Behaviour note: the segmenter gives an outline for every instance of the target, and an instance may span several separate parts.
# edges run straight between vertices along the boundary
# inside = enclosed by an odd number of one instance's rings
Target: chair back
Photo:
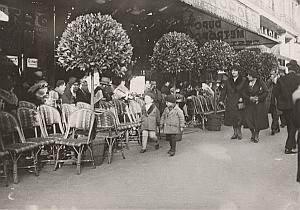
[[[97,102],[97,108],[104,109],[105,110],[109,110],[112,106],[112,104],[108,102],[100,100],[101,101]]]
[[[94,123],[95,119],[95,114],[93,110],[89,109],[80,109],[75,111],[69,116],[67,127],[67,129],[64,138],[67,138],[70,133],[71,129],[76,130],[78,130],[89,131],[88,136],[88,141],[90,141]]]
[[[11,114],[7,112],[1,111],[0,112],[0,135],[3,136],[11,136],[13,137],[16,132],[18,136],[20,141],[23,143],[25,143],[26,142],[18,123],[15,117]],[[13,140],[12,144],[17,143],[15,140],[15,138],[8,138]]]
[[[83,102],[78,102],[76,103],[76,107],[78,107],[80,109],[84,108],[85,109],[92,109],[92,106],[90,104]]]
[[[37,110],[24,107],[22,107],[17,109],[17,117],[21,126],[21,130],[24,137],[24,130],[29,130],[33,128],[34,128],[34,131],[35,137],[38,137],[38,128],[39,128],[41,136],[42,137],[47,137],[48,135],[46,129],[45,129],[43,120],[39,111]]]
[[[71,114],[72,113],[80,108],[73,106],[75,105],[67,104],[62,104],[62,122],[65,127],[66,127],[66,126],[68,122],[69,117]]]
[[[97,129],[109,129],[111,128],[116,130],[116,126],[117,124],[116,119],[114,113],[108,110],[103,110],[103,112],[96,113],[97,121]]]
[[[37,106],[34,104],[30,102],[26,101],[19,101],[19,107],[23,107],[33,109],[37,109]]]
[[[53,133],[56,134],[56,127],[55,125],[57,124],[59,128],[61,134],[62,133],[63,135],[64,131],[62,124],[61,116],[59,112],[56,108],[46,105],[41,105],[39,108],[41,115],[46,126],[53,126]]]

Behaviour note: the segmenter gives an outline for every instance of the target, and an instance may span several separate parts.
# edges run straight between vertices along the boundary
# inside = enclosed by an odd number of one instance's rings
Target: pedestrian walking
[[[140,153],[146,152],[147,142],[148,142],[148,138],[150,138],[155,141],[155,149],[159,149],[159,144],[158,139],[156,134],[157,132],[157,126],[159,126],[160,120],[160,113],[158,109],[154,103],[154,100],[155,96],[151,93],[149,92],[145,94],[145,98],[144,99],[145,103],[142,108],[141,124],[142,136],[142,150],[141,148]]]
[[[254,69],[249,71],[247,76],[248,80],[242,92],[243,98],[245,102],[244,119],[244,127],[250,129],[251,133],[251,141],[255,143],[259,143],[259,134],[260,130],[267,129],[269,126],[267,109],[265,104],[265,100],[268,94],[268,90],[266,85],[259,77],[258,71]]]
[[[221,92],[220,100],[220,104],[224,106],[225,103],[225,112],[224,125],[227,126],[232,126],[233,128],[233,132],[234,132],[231,138],[232,139],[237,139],[241,140],[242,138],[241,126],[242,120],[242,114],[244,107],[245,106],[240,106],[243,102],[242,95],[242,91],[246,81],[247,80],[240,75],[238,70],[234,69],[233,69],[229,78],[225,81],[224,86],[224,87]]]
[[[300,132],[300,86],[298,86],[298,87],[294,92],[292,95],[293,103],[293,113],[294,119],[293,117],[293,122],[295,126],[298,131],[298,139],[297,144],[298,142],[298,147],[299,149],[300,140],[299,136],[300,136],[299,130]],[[297,176],[297,182],[300,182],[300,153],[298,152]]]
[[[176,100],[175,96],[171,95],[167,95],[165,99],[167,108],[165,108],[161,118],[160,125],[163,132],[166,136],[166,140],[169,141],[170,145],[170,151],[169,149],[168,153],[170,156],[174,156],[176,151],[176,142],[181,140],[182,138],[182,133],[185,126],[185,121],[183,111],[176,104]]]
[[[288,69],[288,74],[285,75],[279,78],[275,87],[274,88],[274,93],[278,103],[278,109],[282,111],[287,124],[287,129],[288,135],[285,146],[285,154],[292,154],[297,153],[296,148],[296,132],[297,130],[293,121],[293,110],[294,106],[293,105],[292,96],[293,92],[297,89],[300,83],[300,77],[296,75],[296,71],[300,72],[300,68],[296,61],[295,60],[291,60],[287,65]]]
[[[266,84],[268,88],[269,93],[266,99],[266,106],[268,111],[271,115],[272,119],[271,128],[271,135],[275,135],[275,134],[280,132],[279,120],[280,116],[282,113],[277,107],[277,101],[274,95],[274,88],[276,84],[279,77],[277,68],[273,68],[270,73],[270,77],[267,81]]]

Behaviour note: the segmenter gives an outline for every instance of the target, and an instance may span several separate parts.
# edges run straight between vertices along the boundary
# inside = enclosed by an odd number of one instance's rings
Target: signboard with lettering
[[[260,28],[260,18],[259,13],[258,13],[245,5],[241,3],[237,0],[180,0],[182,1],[193,6],[194,7],[208,12],[223,18],[248,29],[257,32],[259,32]]]
[[[8,6],[0,4],[0,21],[3,21],[8,22],[9,20],[9,15]]]
[[[241,47],[257,45],[266,44],[273,44],[273,41],[269,40],[266,38],[262,37],[255,33],[249,31],[242,28],[226,22],[220,19],[203,13],[197,9],[190,7],[185,7],[184,10],[183,19],[185,31],[198,42],[202,44],[207,41],[212,40],[222,40],[228,42],[232,46],[236,48]]]
[[[27,67],[32,68],[37,68],[38,66],[38,59],[34,58],[27,58]]]

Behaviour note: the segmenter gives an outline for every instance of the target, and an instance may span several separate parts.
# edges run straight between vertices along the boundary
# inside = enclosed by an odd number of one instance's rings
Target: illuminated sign
[[[38,59],[34,58],[27,58],[27,67],[33,68],[37,68],[38,66]]]
[[[9,16],[8,7],[5,5],[0,4],[0,21],[3,21],[8,22],[9,20]]]

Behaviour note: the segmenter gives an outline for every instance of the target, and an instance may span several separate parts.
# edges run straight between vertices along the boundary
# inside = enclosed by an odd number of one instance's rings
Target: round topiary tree
[[[218,40],[213,40],[205,43],[199,50],[199,57],[201,64],[199,73],[204,74],[213,85],[213,89],[216,94],[216,85],[218,80],[218,72],[223,71],[227,72],[228,71],[233,67],[235,59],[235,52],[233,48],[226,42]],[[216,95],[215,93],[214,96],[214,112],[216,115]]]
[[[259,62],[260,64],[259,73],[261,77],[264,81],[267,81],[270,77],[270,73],[273,69],[277,69],[279,65],[278,62],[278,61],[275,55],[270,53],[264,52],[259,55]]]
[[[186,34],[182,33],[174,32],[169,33],[165,34],[159,39],[155,45],[153,50],[153,54],[150,60],[151,68],[153,71],[170,73],[173,77],[174,81],[174,95],[176,90],[176,78],[178,73],[184,71],[190,71],[196,66],[197,60],[197,54],[198,48],[196,42]]]
[[[234,64],[235,52],[233,48],[226,42],[218,40],[213,40],[205,43],[199,50],[199,56],[201,64],[200,69],[200,73],[205,74],[208,76],[210,81],[212,82],[216,82],[217,80],[217,76],[219,71],[225,71],[225,72],[232,68],[233,64]]]
[[[260,64],[260,53],[256,51],[247,49],[243,50],[242,50],[237,53],[237,58],[236,67],[243,76],[246,76],[248,72],[254,69],[254,70],[259,71],[261,65]]]
[[[88,14],[80,16],[70,23],[68,25],[61,37],[57,50],[58,64],[65,68],[67,70],[77,68],[91,74],[92,77],[91,104],[94,105],[94,82],[93,75],[96,70],[100,74],[107,73],[122,77],[124,75],[127,68],[121,68],[122,66],[126,66],[131,63],[132,51],[133,49],[128,36],[120,23],[115,20],[109,15],[102,15],[98,13],[96,14]]]

